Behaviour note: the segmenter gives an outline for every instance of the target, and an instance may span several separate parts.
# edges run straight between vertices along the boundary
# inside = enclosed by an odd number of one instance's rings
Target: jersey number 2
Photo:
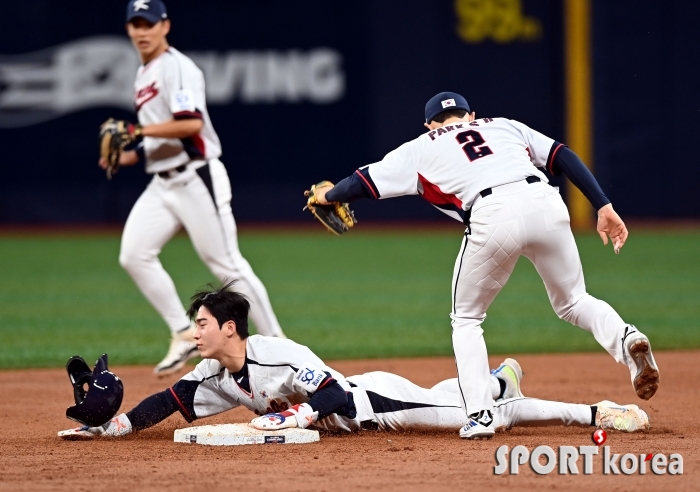
[[[493,154],[493,152],[487,145],[480,133],[474,130],[467,130],[456,135],[456,139],[458,143],[463,144],[462,149],[470,161],[472,161]]]

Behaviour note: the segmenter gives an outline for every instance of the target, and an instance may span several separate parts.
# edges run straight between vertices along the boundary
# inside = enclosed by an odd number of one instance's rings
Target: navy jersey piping
[[[257,365],[263,367],[289,367],[296,372],[299,370],[295,367],[290,364],[264,364],[253,360],[246,357],[246,361],[247,363]]]

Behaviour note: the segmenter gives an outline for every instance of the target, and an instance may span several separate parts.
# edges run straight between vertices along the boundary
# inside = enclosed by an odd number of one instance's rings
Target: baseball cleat
[[[505,387],[502,397],[497,400],[498,401],[505,399],[520,397],[524,397],[520,389],[520,382],[523,376],[522,370],[518,362],[512,358],[506,358],[497,369],[491,370],[491,374],[500,380],[504,381]]]
[[[195,330],[193,326],[181,332],[173,334],[168,352],[164,359],[154,368],[154,374],[161,377],[174,373],[180,370],[188,360],[199,355],[198,349],[193,337]]]
[[[488,427],[481,424],[474,419],[470,418],[468,423],[463,427],[459,431],[460,438],[472,440],[489,439],[493,437],[495,433],[494,428],[489,426]]]
[[[633,432],[641,430],[647,430],[651,427],[647,413],[636,405],[632,404],[628,405],[619,405],[613,402],[605,400],[597,403],[596,426],[603,429],[612,429],[627,432]]]
[[[648,400],[654,395],[658,388],[659,384],[659,371],[651,351],[650,343],[647,337],[638,331],[632,324],[625,329],[624,348],[627,356],[626,361],[630,369],[633,388],[640,399]],[[627,330],[636,330],[630,332]]]
[[[489,439],[493,437],[495,433],[495,428],[491,425],[493,422],[492,412],[483,409],[482,411],[468,416],[468,423],[463,427],[459,431],[460,438],[473,440],[482,439]]]

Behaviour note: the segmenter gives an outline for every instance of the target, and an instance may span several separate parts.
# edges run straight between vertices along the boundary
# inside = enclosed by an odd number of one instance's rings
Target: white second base
[[[320,441],[319,431],[304,429],[287,429],[276,431],[264,431],[258,430],[246,423],[238,423],[236,424],[223,424],[198,426],[174,430],[174,442],[221,446],[257,444],[302,444]]]

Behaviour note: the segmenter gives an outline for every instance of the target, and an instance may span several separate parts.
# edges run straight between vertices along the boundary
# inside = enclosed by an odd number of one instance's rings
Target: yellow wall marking
[[[462,40],[468,43],[480,43],[488,39],[498,43],[523,42],[535,42],[540,40],[542,36],[542,26],[540,21],[533,17],[524,16],[522,10],[522,0],[455,0],[455,11],[458,20],[457,33]]]
[[[592,96],[590,38],[590,0],[565,0],[565,10],[566,92],[566,114],[567,144],[583,161],[592,171],[593,167],[593,141]],[[593,226],[593,210],[585,196],[567,180],[568,205],[572,227],[576,229],[589,228]]]

